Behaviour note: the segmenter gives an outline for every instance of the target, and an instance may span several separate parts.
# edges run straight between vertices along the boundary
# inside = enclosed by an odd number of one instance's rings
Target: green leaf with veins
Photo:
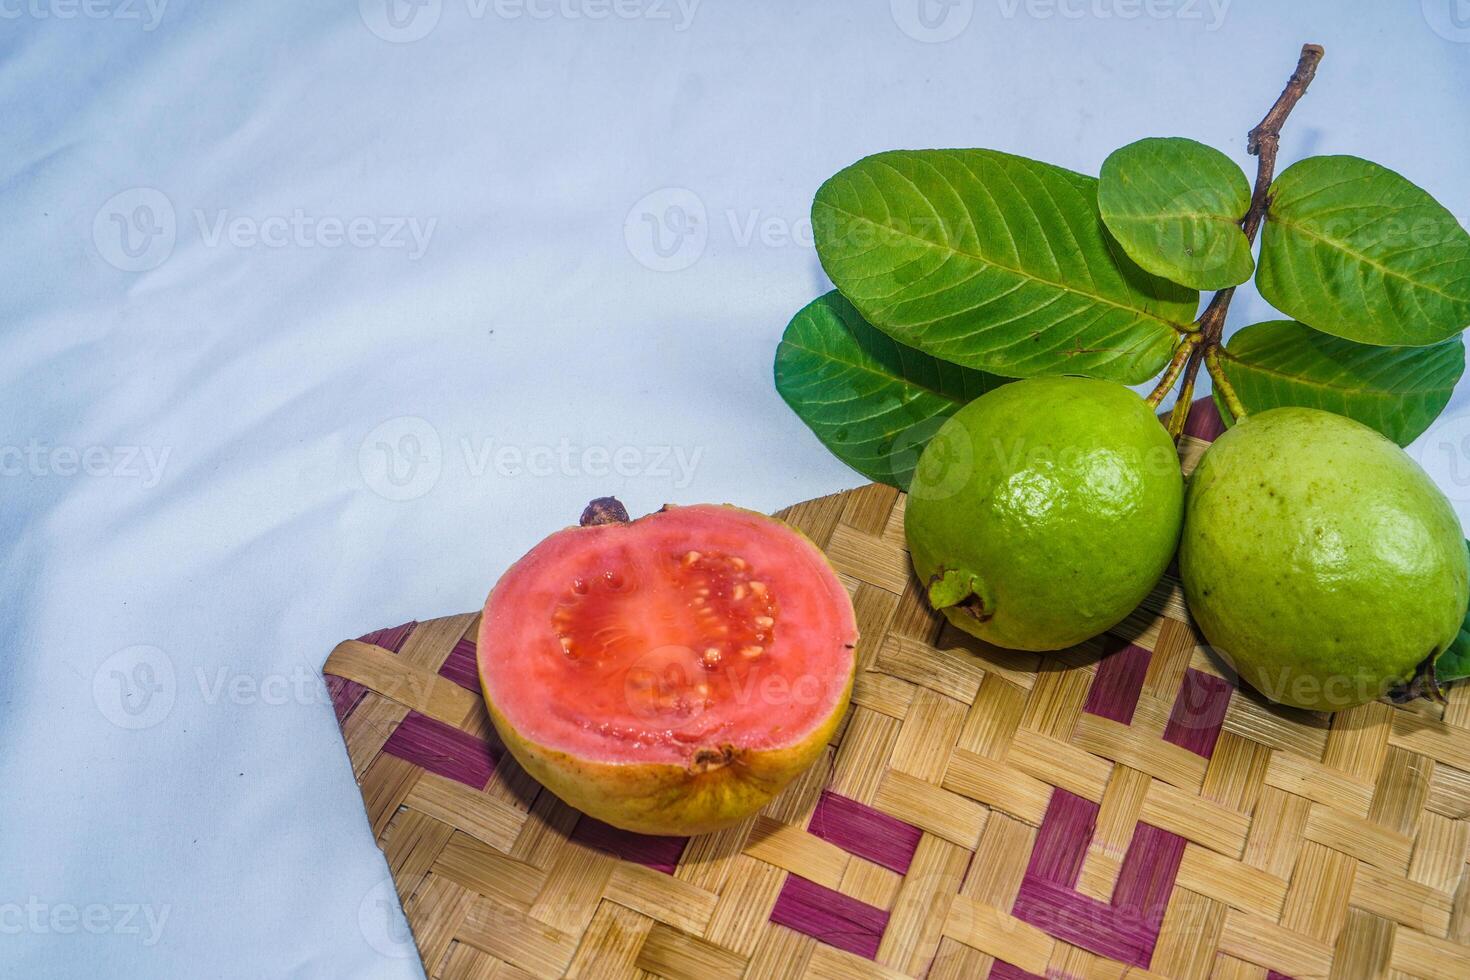
[[[1329,336],[1294,320],[1275,320],[1247,326],[1233,335],[1221,351],[1221,366],[1248,413],[1289,405],[1327,410],[1363,422],[1404,447],[1426,430],[1447,404],[1465,365],[1465,346],[1458,336],[1428,347],[1380,347]]]
[[[1115,150],[1102,165],[1097,200],[1104,223],[1131,259],[1148,272],[1199,290],[1216,290],[1246,282],[1254,270],[1250,243],[1239,225],[1250,205],[1251,191],[1245,173],[1224,153],[1195,141],[1181,138],[1148,138]]]
[[[1304,159],[1284,171],[1272,184],[1256,281],[1264,298],[1290,316],[1329,334],[1370,344],[1424,346],[1442,341],[1470,325],[1470,237],[1449,211],[1404,177],[1376,164],[1352,156],[1323,156]]]
[[[1445,683],[1470,677],[1470,611],[1467,611],[1466,620],[1461,626],[1457,636],[1440,656],[1434,661],[1434,672],[1438,682]],[[1470,551],[1470,541],[1467,541],[1467,551]]]
[[[994,150],[887,151],[864,159],[835,174],[819,189],[812,209],[818,255],[831,280],[869,322],[899,342],[943,360],[1009,377],[1078,373],[1135,385],[1161,371],[1183,333],[1193,328],[1198,293],[1143,271],[1105,231],[1097,206],[1097,180],[1071,171]]]
[[[907,489],[920,452],[939,425],[963,405],[1007,380],[944,362],[900,345],[868,324],[851,304],[834,291],[812,302],[793,317],[776,352],[774,384],[786,402],[836,456],[870,479]]]

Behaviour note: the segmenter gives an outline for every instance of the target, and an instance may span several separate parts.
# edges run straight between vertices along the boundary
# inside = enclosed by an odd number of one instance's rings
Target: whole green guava
[[[1393,442],[1354,420],[1310,408],[1281,408],[1250,415],[1214,442],[1189,480],[1179,566],[1188,605],[1208,641],[1243,678],[1272,700],[1310,710],[1336,710],[1371,700],[1412,679],[1419,664],[1438,656],[1457,635],[1467,607],[1467,555],[1459,520],[1448,501],[1419,466]]]
[[[1144,400],[1128,388],[1111,382],[1077,377],[1050,377],[1013,382],[980,396],[945,422],[920,456],[906,505],[905,528],[913,564],[934,606],[960,629],[996,645],[1023,650],[1053,650],[1073,645],[1117,625],[1146,597],[1169,563],[1179,538],[1183,508],[1183,481],[1174,444]]]

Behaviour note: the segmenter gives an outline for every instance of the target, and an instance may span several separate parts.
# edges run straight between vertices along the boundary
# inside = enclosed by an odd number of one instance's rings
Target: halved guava
[[[686,835],[736,823],[757,810],[822,753],[848,705],[855,663],[856,623],[849,596],[820,551],[808,539],[777,519],[722,504],[669,507],[633,522],[611,497],[589,505],[579,526],[557,531],[505,572],[486,602],[479,632],[479,672],[492,721],[508,748],[525,770],[567,803],[609,824],[642,833]]]

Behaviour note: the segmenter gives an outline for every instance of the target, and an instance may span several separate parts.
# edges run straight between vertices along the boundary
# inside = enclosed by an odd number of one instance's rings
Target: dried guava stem
[[[1258,169],[1250,207],[1242,224],[1246,237],[1253,243],[1269,202],[1268,193],[1273,177],[1282,126],[1296,104],[1305,93],[1325,52],[1319,44],[1304,44],[1295,70],[1281,94],[1263,119],[1248,135],[1247,152],[1258,157]]]
[[[578,524],[584,527],[611,524],[629,524],[630,517],[624,505],[614,497],[603,497],[592,500],[583,511]]]
[[[1281,129],[1287,118],[1310,84],[1325,51],[1319,44],[1305,44],[1302,48],[1297,66],[1279,97],[1258,125],[1248,133],[1247,152],[1258,157],[1257,173],[1248,210],[1240,223],[1249,243],[1253,245],[1269,205],[1269,189],[1273,180]],[[1197,322],[1199,341],[1191,350],[1182,371],[1183,381],[1178,401],[1170,418],[1169,429],[1177,440],[1182,431],[1201,362],[1209,361],[1211,374],[1236,419],[1243,417],[1246,411],[1220,369],[1217,351],[1221,343],[1226,317],[1234,292],[1234,286],[1217,292]]]

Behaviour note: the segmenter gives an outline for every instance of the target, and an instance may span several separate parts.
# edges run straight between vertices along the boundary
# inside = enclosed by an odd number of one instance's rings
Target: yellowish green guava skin
[[[1116,383],[1077,377],[1052,377],[1017,381],[984,394],[947,420],[920,456],[906,504],[905,529],[914,567],[934,606],[959,628],[997,646],[1034,651],[1062,649],[1092,637],[1120,623],[1155,586],[1175,552],[1182,521],[1184,488],[1177,453],[1168,434],[1141,396]]]
[[[1248,416],[1214,442],[1189,480],[1179,565],[1188,606],[1209,643],[1249,683],[1272,700],[1311,710],[1337,710],[1372,700],[1412,678],[1420,662],[1437,655],[1456,637],[1470,596],[1464,538],[1455,511],[1427,475],[1400,447],[1367,426],[1332,413],[1306,408],[1279,408]]]

